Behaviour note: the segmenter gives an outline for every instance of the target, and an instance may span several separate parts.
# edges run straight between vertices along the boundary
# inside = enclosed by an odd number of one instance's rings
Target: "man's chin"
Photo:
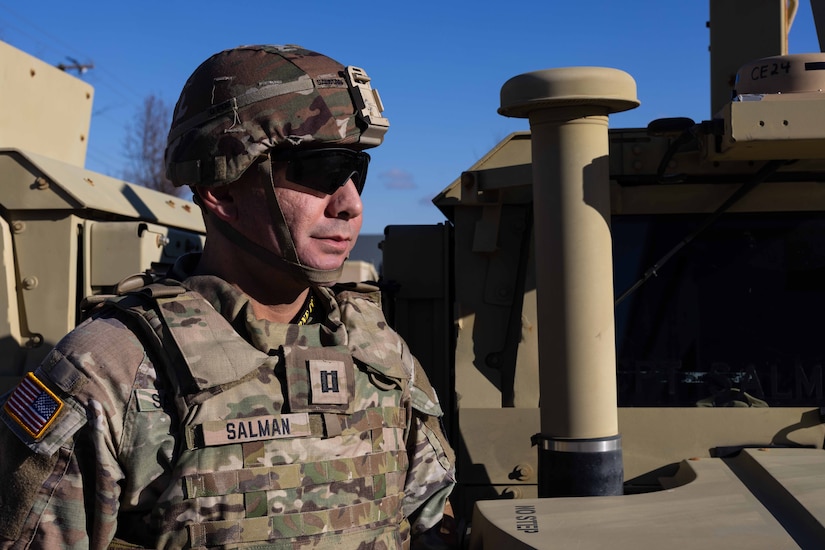
[[[342,253],[317,255],[313,258],[306,261],[306,265],[313,268],[323,270],[334,270],[342,267],[349,256],[347,250],[347,254]]]

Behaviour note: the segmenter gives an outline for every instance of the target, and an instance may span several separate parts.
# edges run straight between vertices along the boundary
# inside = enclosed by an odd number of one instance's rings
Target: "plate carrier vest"
[[[418,366],[395,331],[384,331],[380,343],[365,328],[386,323],[379,304],[362,292],[344,291],[335,295],[348,338],[346,345],[327,347],[301,346],[303,333],[318,327],[288,325],[291,345],[281,345],[266,354],[253,347],[200,295],[181,286],[157,283],[107,302],[139,322],[145,337],[141,339],[159,362],[158,372],[168,380],[180,426],[170,483],[153,512],[153,526],[161,533],[160,546],[203,548],[408,548],[409,524],[401,509],[409,460],[406,447],[411,407],[440,411],[436,398],[409,384]]]

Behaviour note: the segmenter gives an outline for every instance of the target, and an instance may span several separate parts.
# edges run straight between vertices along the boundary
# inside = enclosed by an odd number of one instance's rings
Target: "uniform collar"
[[[295,324],[278,323],[257,319],[252,312],[249,296],[219,277],[211,275],[192,275],[200,258],[199,252],[182,256],[169,271],[169,276],[183,282],[185,287],[200,294],[204,298],[251,344],[261,351],[268,353],[284,344],[315,345],[338,345],[346,343],[346,332],[342,324],[339,307],[331,290],[324,287],[313,287],[317,316],[322,322],[303,326]]]

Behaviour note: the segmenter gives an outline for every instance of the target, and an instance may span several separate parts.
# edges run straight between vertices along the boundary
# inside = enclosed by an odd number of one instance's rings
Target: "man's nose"
[[[331,197],[327,209],[327,215],[335,218],[350,219],[355,218],[361,215],[363,210],[363,203],[352,179],[348,179],[345,185],[341,186]]]

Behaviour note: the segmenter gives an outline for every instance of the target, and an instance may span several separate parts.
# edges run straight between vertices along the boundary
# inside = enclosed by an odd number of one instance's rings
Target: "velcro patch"
[[[336,404],[345,405],[349,403],[350,397],[348,389],[346,364],[342,361],[332,360],[308,360],[311,389],[310,399],[312,404]]]
[[[163,410],[162,408],[160,395],[156,390],[142,389],[135,389],[133,393],[137,407],[138,412],[158,412]]]
[[[349,350],[343,346],[335,346],[315,348],[294,348],[283,346],[285,361],[287,389],[289,401],[289,410],[293,412],[331,412],[344,414],[349,412],[355,397],[355,368]]]
[[[204,445],[209,446],[264,440],[286,438],[307,437],[313,435],[310,426],[309,415],[305,413],[294,413],[274,416],[264,416],[213,421],[206,422],[201,425]]]
[[[320,75],[314,79],[315,87],[320,89],[321,88],[347,88],[346,83],[344,79],[335,74],[328,74],[324,75]]]
[[[55,419],[64,406],[63,401],[44,385],[33,373],[29,372],[10,395],[4,407],[7,414],[30,435],[36,439],[40,438]]]

